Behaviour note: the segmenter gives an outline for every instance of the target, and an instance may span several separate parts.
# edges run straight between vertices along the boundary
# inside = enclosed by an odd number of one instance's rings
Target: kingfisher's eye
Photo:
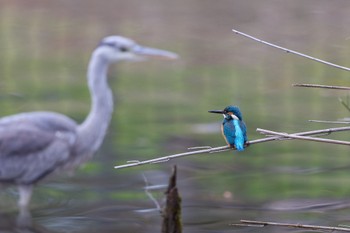
[[[128,52],[129,50],[130,49],[124,46],[122,46],[118,49],[122,52]]]

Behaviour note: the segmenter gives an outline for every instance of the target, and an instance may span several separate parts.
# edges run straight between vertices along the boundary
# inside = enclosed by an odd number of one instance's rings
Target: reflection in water
[[[296,132],[306,128],[320,128],[317,124],[307,123],[309,119],[335,119],[348,116],[348,112],[335,104],[340,93],[332,91],[308,91],[292,88],[291,83],[314,83],[343,84],[349,81],[348,74],[279,52],[234,35],[231,31],[233,27],[263,39],[341,64],[349,64],[348,32],[350,4],[346,1],[311,0],[307,1],[290,1],[286,4],[277,4],[276,0],[256,1],[145,0],[146,4],[139,4],[139,0],[87,1],[45,1],[0,1],[1,83],[0,110],[2,115],[36,109],[59,109],[78,120],[84,117],[88,107],[85,103],[88,97],[85,85],[85,68],[89,52],[101,35],[119,33],[174,49],[182,58],[179,63],[161,66],[151,63],[118,67],[118,111],[100,155],[77,175],[61,182],[52,182],[39,186],[35,193],[32,211],[32,229],[40,226],[53,232],[114,232],[160,232],[161,217],[157,211],[139,211],[155,209],[154,205],[144,192],[141,171],[156,171],[155,177],[147,175],[151,185],[163,185],[161,178],[167,179],[172,163],[160,164],[122,171],[113,171],[113,165],[134,159],[147,159],[186,151],[188,147],[208,145],[215,146],[223,145],[219,130],[219,120],[214,120],[205,112],[212,107],[238,103],[246,113],[246,121],[251,139],[261,137],[254,131],[258,127],[290,132]],[[349,149],[344,147],[296,142],[274,142],[248,148],[243,154],[227,153],[190,157],[173,161],[178,165],[179,173],[178,183],[183,202],[183,214],[184,232],[286,232],[290,230],[232,228],[229,224],[244,219],[329,225],[349,224]],[[1,214],[1,229],[17,229],[17,216]],[[7,204],[6,199],[0,198],[1,213]],[[161,203],[162,190],[153,193]],[[25,98],[19,99],[9,94],[15,92]],[[136,80],[141,75],[145,78]]]
[[[33,218],[29,211],[22,210],[17,215],[13,213],[0,213],[0,232],[13,233],[46,233],[50,232],[54,233],[63,232],[117,232],[127,232],[131,230],[135,232],[146,232],[149,227],[147,222],[152,218],[152,215],[159,215],[159,212],[142,213],[143,217],[141,218],[133,211],[122,210],[118,207],[102,207],[97,209],[84,212],[67,214],[67,216],[50,216],[45,214],[45,216],[37,216]],[[33,213],[33,215],[38,214],[42,214],[46,211],[38,210],[38,213]],[[152,227],[153,230],[158,228],[156,227]]]
[[[50,232],[54,233],[73,232],[89,233],[102,232],[106,233],[119,232],[136,232],[149,233],[160,232],[161,216],[150,199],[145,201],[138,201],[128,202],[124,201],[108,202],[101,201],[88,204],[66,203],[58,205],[49,205],[38,208],[34,208],[31,213],[23,209],[18,215],[11,213],[0,213],[0,232],[26,233],[33,232]],[[276,201],[249,204],[222,200],[208,200],[204,193],[196,198],[190,198],[182,185],[183,200],[182,217],[184,225],[184,232],[196,233],[205,231],[214,232],[256,232],[255,229],[228,226],[232,223],[237,223],[241,219],[260,220],[282,222],[312,224],[322,221],[322,225],[335,225],[348,220],[349,200],[315,199],[287,199]],[[258,232],[291,232],[290,229],[276,229],[268,227],[260,229]],[[141,188],[138,193],[144,193]],[[338,217],[335,213],[341,213]]]
[[[48,232],[54,233],[54,231],[51,231],[40,225],[36,224],[33,220],[30,212],[25,208],[21,208],[17,216],[16,214],[0,213],[0,232],[17,233],[50,233]]]

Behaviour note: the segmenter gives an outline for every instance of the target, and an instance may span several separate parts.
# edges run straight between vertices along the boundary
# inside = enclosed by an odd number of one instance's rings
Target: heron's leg
[[[19,213],[16,220],[16,223],[18,227],[25,227],[27,228],[32,226],[32,219],[31,214],[27,207],[20,207],[19,209]]]
[[[18,203],[20,209],[27,209],[28,205],[29,207],[30,198],[31,200],[33,186],[31,185],[19,185],[18,188],[20,197]]]

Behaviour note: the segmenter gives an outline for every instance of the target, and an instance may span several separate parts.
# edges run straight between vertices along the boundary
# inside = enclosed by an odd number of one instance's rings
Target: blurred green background
[[[266,0],[220,0],[216,1],[204,0],[129,0],[125,1],[67,0],[50,1],[30,0],[5,0],[0,3],[0,115],[39,110],[49,110],[64,113],[81,123],[89,111],[90,101],[86,81],[86,69],[90,54],[103,36],[117,34],[132,38],[141,44],[177,52],[182,58],[174,62],[151,60],[141,63],[123,63],[115,65],[109,70],[110,84],[114,92],[116,109],[109,132],[97,156],[71,177],[52,178],[37,189],[32,202],[34,219],[48,227],[60,224],[71,230],[70,225],[60,221],[60,216],[89,216],[90,225],[105,232],[123,229],[120,224],[103,225],[99,220],[102,215],[127,220],[124,228],[137,230],[141,220],[144,232],[158,230],[160,216],[156,214],[134,216],[134,209],[155,207],[143,190],[145,184],[141,174],[145,174],[151,184],[158,185],[166,183],[173,164],[177,164],[179,171],[179,186],[183,199],[185,228],[193,232],[210,229],[233,230],[226,223],[245,218],[262,216],[261,209],[283,210],[285,215],[269,213],[265,216],[268,220],[279,218],[284,220],[303,219],[318,206],[327,203],[339,212],[310,218],[313,223],[339,223],[348,219],[339,218],[349,195],[348,181],[350,160],[348,147],[300,141],[289,141],[265,143],[252,146],[242,153],[234,152],[187,157],[167,163],[115,171],[112,166],[131,160],[143,160],[186,151],[189,146],[221,146],[225,144],[219,132],[221,117],[206,112],[212,109],[221,109],[230,104],[240,105],[247,127],[250,141],[261,137],[255,130],[261,128],[287,132],[306,131],[334,126],[307,122],[311,119],[332,120],[348,117],[349,113],[338,101],[339,97],[346,99],[349,93],[343,91],[297,88],[291,86],[295,83],[311,83],[349,86],[349,76],[347,72],[279,51],[232,33],[233,28],[276,44],[345,66],[350,65],[350,17],[350,3],[346,0],[327,1],[323,0],[297,1]],[[14,210],[16,199],[11,189],[1,194],[0,210]],[[349,141],[350,135],[346,132],[331,137]],[[112,216],[104,207],[113,205],[115,209]],[[301,212],[291,218],[296,208]],[[162,189],[154,194],[161,198]]]

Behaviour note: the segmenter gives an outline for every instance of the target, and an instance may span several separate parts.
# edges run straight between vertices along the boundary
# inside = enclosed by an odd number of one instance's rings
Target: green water
[[[192,156],[161,164],[114,171],[113,166],[131,160],[143,160],[187,151],[188,146],[223,146],[224,142],[219,131],[220,116],[207,113],[210,109],[221,109],[230,104],[239,105],[248,128],[249,140],[265,137],[256,132],[256,127],[289,133],[325,128],[334,126],[307,122],[311,120],[334,120],[349,116],[349,112],[338,102],[338,98],[347,99],[348,92],[291,87],[295,83],[311,83],[348,86],[349,73],[267,47],[232,33],[231,27],[277,44],[346,66],[349,62],[348,14],[350,6],[347,1],[295,1],[287,3],[280,1],[198,1],[161,1],[157,0],[137,1],[60,1],[44,2],[24,1],[0,2],[0,43],[1,47],[0,72],[0,116],[26,111],[47,110],[61,112],[81,123],[89,110],[90,105],[85,75],[90,54],[101,38],[111,34],[121,34],[132,38],[143,44],[173,51],[182,57],[177,61],[149,61],[142,63],[124,63],[113,66],[109,73],[111,86],[114,92],[116,109],[110,129],[103,146],[94,159],[80,169],[71,177],[65,175],[48,180],[35,190],[32,205],[33,222],[55,232],[122,232],[127,230],[137,232],[159,232],[160,218],[158,211],[137,212],[156,208],[144,191],[143,173],[151,185],[162,185],[166,183],[173,164],[178,164],[179,188],[183,201],[183,220],[186,232],[244,231],[257,232],[253,229],[233,228],[227,224],[244,219],[250,219],[335,225],[347,223],[348,199],[349,154],[347,147],[309,142],[294,141],[272,142],[253,145],[242,153],[230,152]],[[0,211],[15,217],[16,190],[10,188],[1,193]],[[350,140],[349,134],[345,132],[330,136],[337,139]],[[163,188],[152,192],[161,202]]]

